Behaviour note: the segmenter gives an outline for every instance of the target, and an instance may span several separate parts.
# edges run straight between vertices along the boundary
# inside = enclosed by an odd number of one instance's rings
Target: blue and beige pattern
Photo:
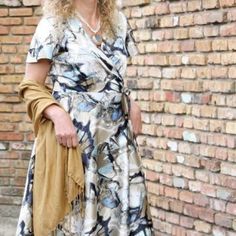
[[[85,197],[84,202],[85,216],[81,217],[78,201],[72,202],[73,210],[58,226],[52,235],[109,236],[153,236],[152,222],[147,199],[147,192],[145,184],[145,179],[140,156],[136,140],[133,134],[131,122],[125,115],[129,110],[128,98],[123,79],[126,69],[128,57],[134,55],[136,50],[130,27],[124,15],[120,11],[118,35],[115,39],[106,39],[99,48],[95,46],[83,28],[79,19],[72,17],[67,20],[63,36],[58,42],[53,38],[54,19],[47,17],[42,18],[33,37],[27,58],[27,63],[33,63],[43,58],[52,59],[52,65],[49,76],[53,84],[53,97],[59,101],[70,115],[74,124],[77,129],[78,139],[81,146],[85,177]],[[33,147],[32,155],[29,164],[25,189],[17,229],[17,236],[26,236],[34,235],[32,224],[33,217],[32,206],[33,197],[32,192],[34,174],[35,152]]]

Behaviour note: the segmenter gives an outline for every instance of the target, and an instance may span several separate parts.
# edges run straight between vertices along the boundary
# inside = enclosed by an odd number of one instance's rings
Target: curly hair
[[[76,0],[44,0],[43,3],[43,11],[44,15],[57,17],[56,18],[58,23],[62,23],[67,18],[75,15],[75,10],[74,1]],[[102,32],[110,36],[114,36],[116,32],[116,19],[115,14],[118,7],[117,0],[98,0],[98,8],[100,12],[101,18],[101,23],[102,21],[101,28]]]

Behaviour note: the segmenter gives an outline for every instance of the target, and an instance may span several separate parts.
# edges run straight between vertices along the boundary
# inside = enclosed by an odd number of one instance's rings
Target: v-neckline
[[[82,32],[87,39],[91,42],[92,45],[93,43],[93,47],[94,45],[97,49],[101,50],[102,46],[104,43],[104,41],[102,41],[101,45],[98,47],[93,41],[91,37],[86,30],[85,30],[82,22],[78,17],[74,16],[73,18],[78,22],[80,27],[81,27]]]
[[[107,42],[110,39],[106,39],[105,41],[103,41],[100,47],[97,47],[94,42],[93,42],[91,38],[83,27],[83,25],[79,18],[74,16],[75,17],[70,18],[70,22],[72,19],[72,26],[70,23],[70,26],[75,27],[77,33],[79,28],[79,32],[83,34],[83,35],[88,41],[92,48],[92,52],[93,51],[97,54],[104,60],[105,60],[111,65],[113,69],[110,71],[114,74],[119,77],[120,77],[119,71],[117,69],[113,62],[105,53],[102,48],[105,44],[106,46],[106,40]],[[115,70],[115,71],[113,70],[114,68]]]

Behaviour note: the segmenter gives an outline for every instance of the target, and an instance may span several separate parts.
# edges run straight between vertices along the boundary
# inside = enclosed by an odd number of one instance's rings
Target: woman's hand
[[[54,124],[55,132],[57,140],[60,144],[69,148],[72,147],[76,147],[78,143],[77,138],[76,130],[68,113],[67,113],[60,107],[56,105],[51,105],[45,109],[43,113],[45,117],[51,120]],[[42,59],[35,63],[27,63],[26,65],[25,78],[31,79],[32,80],[42,85],[46,84],[45,83],[46,78],[51,67],[51,61],[46,59]]]
[[[56,137],[58,142],[62,145],[69,148],[74,147],[76,147],[78,143],[76,130],[68,113],[66,113],[63,109],[56,105],[51,105],[44,110],[44,116],[52,120],[54,124],[55,132]]]
[[[141,110],[138,104],[131,98],[130,99],[130,103],[131,101],[130,108],[130,119],[132,124],[134,135],[136,136],[142,132],[142,125],[141,114]]]

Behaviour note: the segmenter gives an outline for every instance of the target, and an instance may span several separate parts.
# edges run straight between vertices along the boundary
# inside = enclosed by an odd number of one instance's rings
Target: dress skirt
[[[85,174],[85,196],[84,201],[85,213],[82,218],[80,214],[80,207],[77,200],[72,202],[73,210],[63,221],[59,223],[57,229],[50,235],[63,236],[70,236],[74,235],[83,236],[133,236],[153,236],[152,223],[147,197],[147,191],[145,183],[145,177],[136,139],[133,133],[130,120],[125,117],[122,108],[121,100],[122,96],[120,93],[75,93],[68,95],[61,95],[59,101],[69,113],[77,130],[79,144],[82,149],[82,158]],[[17,235],[33,235],[33,229],[32,224],[33,220],[32,203],[33,199],[32,190],[33,188],[34,166],[36,155],[33,147],[32,155],[30,159],[24,195],[17,230]]]

